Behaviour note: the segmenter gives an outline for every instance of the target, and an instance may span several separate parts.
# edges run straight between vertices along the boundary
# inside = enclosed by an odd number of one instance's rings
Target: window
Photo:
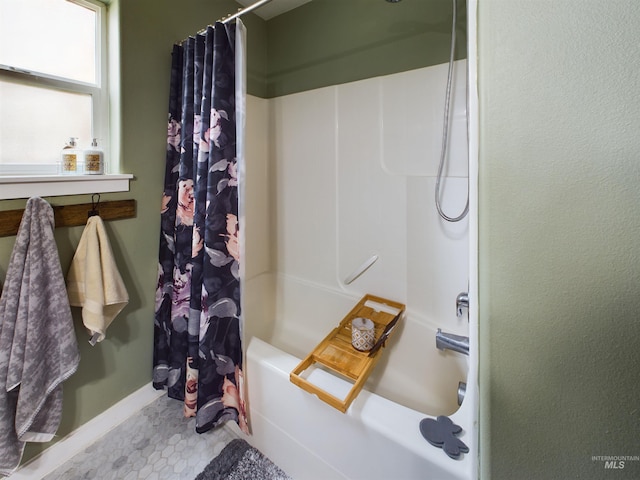
[[[91,0],[0,0],[0,175],[38,175],[57,174],[62,148],[70,137],[78,137],[79,147],[88,147],[96,137],[108,160],[109,134],[109,104],[107,78],[106,6]]]

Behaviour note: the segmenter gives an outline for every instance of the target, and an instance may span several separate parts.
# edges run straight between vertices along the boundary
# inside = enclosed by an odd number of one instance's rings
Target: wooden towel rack
[[[68,205],[53,206],[55,223],[55,227],[65,227],[85,225],[90,212],[95,208],[100,216],[104,220],[115,220],[132,218],[136,218],[136,203],[134,199],[129,200],[107,201],[101,201],[95,204],[91,203]],[[0,211],[0,237],[16,235],[25,209]]]

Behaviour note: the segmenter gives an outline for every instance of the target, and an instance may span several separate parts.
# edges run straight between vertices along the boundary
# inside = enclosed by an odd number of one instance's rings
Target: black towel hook
[[[88,217],[95,216],[99,215],[98,207],[100,202],[100,193],[96,193],[92,195],[91,207],[92,207],[90,211],[88,213]],[[97,195],[97,199],[96,201],[96,197]]]

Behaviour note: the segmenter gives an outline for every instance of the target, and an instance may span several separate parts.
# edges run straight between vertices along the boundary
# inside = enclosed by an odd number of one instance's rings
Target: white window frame
[[[96,39],[96,83],[92,84],[42,73],[30,71],[0,64],[0,76],[27,85],[91,95],[92,107],[92,129],[93,137],[102,139],[102,147],[108,168],[105,175],[91,175],[63,176],[58,174],[57,166],[33,164],[24,165],[6,164],[0,166],[0,200],[14,198],[27,198],[34,195],[47,196],[128,191],[132,175],[116,173],[120,171],[118,159],[112,154],[120,149],[114,147],[113,141],[119,142],[119,134],[111,130],[119,123],[110,118],[110,94],[118,91],[109,85],[109,73],[108,8],[103,2],[96,0],[67,0],[73,3],[92,10],[96,12],[96,28],[99,33]]]

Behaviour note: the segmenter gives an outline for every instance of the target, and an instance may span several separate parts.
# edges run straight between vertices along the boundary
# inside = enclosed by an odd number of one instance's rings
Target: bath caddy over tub
[[[362,389],[368,377],[381,357],[386,340],[394,333],[397,321],[402,318],[405,308],[404,304],[373,295],[366,294],[333,330],[302,360],[290,374],[290,381],[304,390],[317,396],[328,404],[344,413]],[[301,375],[308,369],[316,366],[331,373],[335,373],[353,383],[351,388],[343,399],[325,390]],[[370,351],[359,351],[352,346],[351,320],[360,317],[372,320],[374,324],[376,342]]]

